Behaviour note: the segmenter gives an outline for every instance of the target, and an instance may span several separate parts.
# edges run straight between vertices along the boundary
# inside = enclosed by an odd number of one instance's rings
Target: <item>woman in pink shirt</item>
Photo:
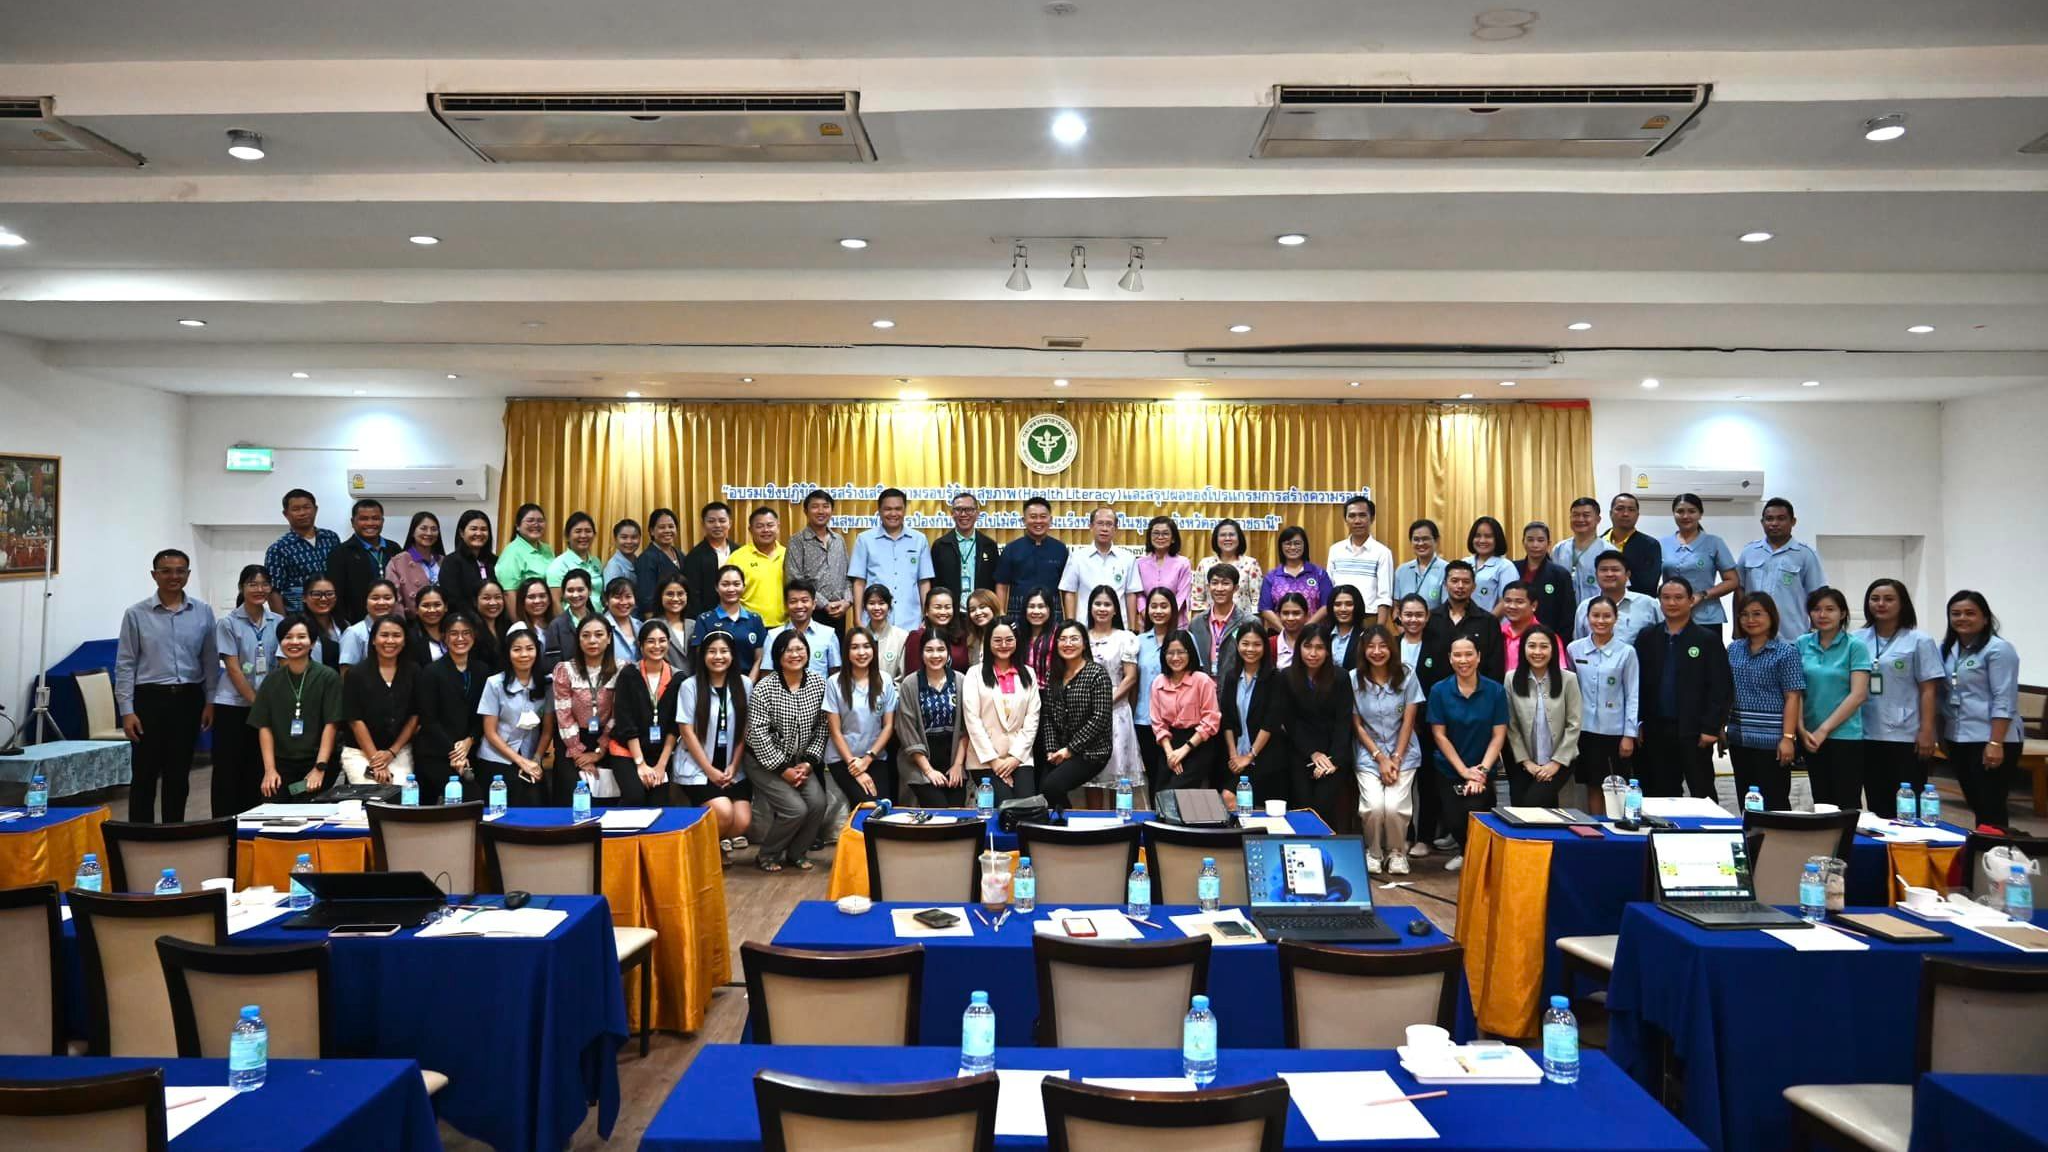
[[[1177,627],[1185,627],[1188,621],[1192,574],[1190,561],[1181,555],[1181,537],[1177,526],[1171,518],[1163,515],[1152,518],[1147,527],[1147,551],[1137,561],[1137,585],[1128,590],[1128,620],[1139,621],[1144,619],[1144,596],[1151,589],[1164,588],[1171,594],[1178,609]]]
[[[1222,719],[1215,682],[1198,668],[1192,639],[1184,632],[1175,632],[1161,648],[1162,673],[1153,683],[1150,700],[1151,733],[1164,753],[1168,788],[1217,788],[1222,746],[1216,742]]]

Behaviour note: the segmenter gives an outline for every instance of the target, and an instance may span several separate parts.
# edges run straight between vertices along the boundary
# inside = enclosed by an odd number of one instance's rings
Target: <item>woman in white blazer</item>
[[[1546,627],[1537,624],[1521,637],[1520,661],[1508,684],[1509,721],[1507,734],[1510,753],[1507,773],[1511,803],[1518,806],[1556,807],[1562,787],[1572,779],[1571,766],[1576,758],[1582,723],[1582,698],[1576,676],[1560,671],[1559,658],[1562,648],[1557,636]]]
[[[1039,725],[1040,691],[1026,663],[1020,659],[1014,624],[998,619],[988,634],[983,662],[972,667],[962,678],[962,717],[968,740],[967,771],[969,787],[977,787],[984,776],[992,780],[997,801],[1037,794],[1033,747]]]

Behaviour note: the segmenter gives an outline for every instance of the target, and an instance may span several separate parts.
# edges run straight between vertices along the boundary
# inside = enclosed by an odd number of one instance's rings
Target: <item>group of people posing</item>
[[[1955,593],[1940,643],[1922,631],[1905,585],[1881,578],[1865,589],[1860,632],[1781,498],[1763,505],[1762,537],[1737,552],[1700,527],[1702,500],[1673,500],[1674,532],[1658,540],[1637,531],[1637,499],[1617,495],[1606,534],[1596,500],[1575,500],[1561,545],[1542,521],[1524,525],[1520,561],[1492,516],[1470,526],[1464,559],[1446,559],[1434,521],[1411,523],[1405,563],[1372,536],[1376,506],[1362,494],[1345,505],[1347,533],[1317,564],[1305,530],[1289,527],[1263,570],[1236,521],[1218,522],[1196,562],[1171,517],[1152,518],[1141,554],[1116,545],[1116,511],[1096,509],[1087,547],[1052,539],[1050,504],[1027,501],[1023,536],[1002,545],[976,529],[980,502],[965,491],[950,501],[955,528],[933,540],[905,528],[905,494],[889,488],[877,500],[877,525],[848,540],[831,526],[836,501],[821,490],[801,502],[806,524],[785,543],[774,508],[752,509],[742,544],[724,502],[700,510],[701,538],[685,551],[672,509],[613,525],[611,555],[600,558],[593,518],[571,513],[556,552],[544,508],[523,505],[501,550],[484,511],[465,511],[446,540],[433,513],[415,514],[401,543],[384,538],[382,505],[358,500],[347,541],[320,527],[311,493],[286,494],[287,532],[239,576],[236,608],[221,619],[183,593],[191,565],[174,549],[155,557],[156,595],[128,609],[121,626],[116,701],[136,750],[131,817],[183,819],[192,746],[201,727],[215,730],[213,811],[355,783],[416,781],[430,804],[452,778],[474,800],[502,775],[514,804],[566,805],[579,780],[602,800],[708,805],[728,849],[746,847],[757,799],[770,812],[758,866],[810,868],[831,785],[851,804],[908,794],[924,806],[959,806],[984,778],[1000,799],[1043,794],[1058,807],[1094,800],[1121,778],[1154,790],[1206,787],[1333,813],[1356,796],[1373,870],[1401,874],[1434,848],[1460,867],[1467,812],[1491,807],[1501,778],[1514,804],[1554,805],[1567,782],[1585,782],[1595,811],[1606,776],[1640,777],[1647,795],[1713,795],[1713,749],[1728,749],[1740,792],[1756,785],[1772,808],[1788,806],[1791,770],[1804,766],[1818,800],[1890,814],[1899,783],[1921,787],[1939,746],[1981,822],[2004,826],[2009,772],[2020,751],[2017,657],[1980,593]],[[1732,594],[1736,634],[1720,634]]]

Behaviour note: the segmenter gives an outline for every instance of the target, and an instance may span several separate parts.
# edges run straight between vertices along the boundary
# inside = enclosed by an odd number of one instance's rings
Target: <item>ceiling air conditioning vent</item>
[[[144,159],[89,131],[53,115],[54,100],[47,97],[0,97],[0,167],[141,167]]]
[[[665,93],[578,93],[556,94],[486,93],[434,94],[428,99],[435,116],[483,159],[499,163],[861,163],[876,159],[858,112],[858,92],[723,93]]]
[[[1044,347],[1048,349],[1067,350],[1075,350],[1084,349],[1087,337],[1055,336],[1045,336],[1043,340]]]
[[[1689,124],[1706,102],[1712,86],[1363,87],[1277,85],[1273,102],[1251,155],[1264,159],[1641,159],[1665,147]]]

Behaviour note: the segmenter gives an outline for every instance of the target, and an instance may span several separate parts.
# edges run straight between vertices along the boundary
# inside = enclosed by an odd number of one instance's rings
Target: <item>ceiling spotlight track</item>
[[[1029,291],[1031,284],[1028,272],[1028,249],[1026,245],[1020,243],[1013,245],[1012,268],[1006,283],[1006,289],[1019,292]]]
[[[252,131],[240,129],[231,129],[227,131],[228,145],[228,153],[234,158],[245,161],[254,161],[264,159],[266,154],[261,135]]]
[[[1084,291],[1088,290],[1089,286],[1085,273],[1086,265],[1086,250],[1082,245],[1074,245],[1070,252],[1070,272],[1063,285],[1066,289]]]
[[[1118,281],[1118,287],[1128,292],[1139,293],[1144,292],[1143,270],[1145,257],[1142,245],[1131,245],[1126,271]]]

